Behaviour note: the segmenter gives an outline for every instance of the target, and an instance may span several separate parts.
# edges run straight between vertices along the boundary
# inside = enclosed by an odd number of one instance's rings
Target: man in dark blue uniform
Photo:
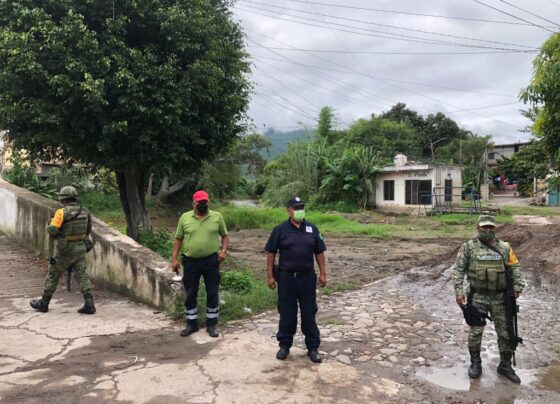
[[[326,283],[326,274],[324,252],[326,248],[322,237],[316,226],[305,220],[304,202],[301,198],[295,197],[288,202],[289,219],[274,228],[265,247],[267,254],[268,286],[273,290],[278,283],[278,308],[280,315],[279,327],[277,338],[280,348],[276,356],[280,361],[287,358],[297,326],[298,301],[301,312],[301,329],[305,337],[305,342],[310,360],[318,364],[322,361],[318,349],[320,342],[320,334],[315,318],[317,310],[316,293],[316,286],[324,287]],[[274,273],[274,265],[277,251],[281,252],[276,277]],[[318,279],[315,272],[313,257],[317,263],[320,271]]]

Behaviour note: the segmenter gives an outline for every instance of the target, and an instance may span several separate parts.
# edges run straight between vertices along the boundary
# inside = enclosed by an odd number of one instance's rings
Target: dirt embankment
[[[435,276],[452,264],[460,245],[467,240],[450,238],[440,239],[429,238],[401,239],[380,239],[358,236],[332,236],[326,235],[325,240],[328,250],[326,254],[329,285],[335,289],[357,287],[399,272],[419,267],[433,267]],[[537,274],[560,276],[560,225],[527,226],[516,224],[509,224],[498,227],[498,237],[511,243],[517,254],[524,270],[533,271]],[[265,278],[266,254],[264,249],[269,233],[261,230],[247,230],[231,233],[231,251],[233,256],[248,263],[258,278]]]

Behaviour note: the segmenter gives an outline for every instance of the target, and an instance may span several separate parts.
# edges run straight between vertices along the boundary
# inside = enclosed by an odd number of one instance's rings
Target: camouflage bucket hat
[[[72,186],[66,186],[62,187],[58,194],[58,199],[61,200],[68,198],[73,198],[77,199],[79,195],[78,194],[77,190]]]
[[[485,226],[491,226],[496,227],[496,221],[494,216],[488,215],[480,215],[478,221],[478,226],[482,227]]]

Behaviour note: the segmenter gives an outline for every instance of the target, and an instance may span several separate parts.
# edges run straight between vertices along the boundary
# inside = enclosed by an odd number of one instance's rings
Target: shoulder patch
[[[61,228],[64,221],[64,210],[61,208],[56,211],[54,216],[51,221],[50,225],[59,229]]]
[[[519,263],[518,259],[512,248],[510,247],[507,261],[508,265],[515,265]]]

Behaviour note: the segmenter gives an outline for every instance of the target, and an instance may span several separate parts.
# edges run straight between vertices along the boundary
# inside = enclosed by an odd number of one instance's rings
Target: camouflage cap
[[[61,200],[69,198],[73,198],[77,199],[78,197],[78,193],[74,186],[65,186],[61,188],[59,193],[58,194],[58,199]]]
[[[485,226],[491,226],[496,227],[496,221],[494,216],[488,215],[480,215],[478,221],[478,226],[482,227]]]

